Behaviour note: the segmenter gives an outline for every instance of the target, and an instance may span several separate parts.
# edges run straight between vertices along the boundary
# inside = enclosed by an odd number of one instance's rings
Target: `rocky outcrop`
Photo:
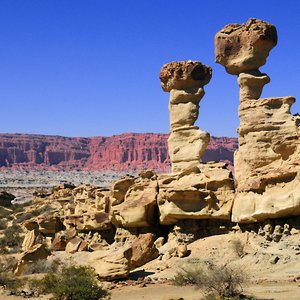
[[[209,219],[230,220],[231,212],[234,196],[234,182],[231,172],[226,168],[226,164],[222,163],[209,163],[205,164],[199,164],[184,170],[182,172],[174,174],[163,174],[158,177],[159,192],[158,195],[158,202],[160,217],[160,223],[166,225],[173,224],[182,219]]]
[[[108,137],[78,138],[72,138],[57,136],[50,136],[23,134],[0,134],[0,168],[4,169],[47,170],[60,170],[64,171],[75,170],[89,170],[93,171],[102,170],[114,170],[118,171],[137,170],[144,168],[149,168],[159,170],[167,170],[170,166],[167,142],[169,134],[143,134],[127,133],[125,134]],[[217,137],[211,137],[211,141],[202,157],[203,161],[215,160],[213,161],[226,160],[232,164],[233,160],[233,153],[237,146],[237,141],[235,138]]]
[[[118,205],[112,206],[112,221],[116,226],[129,227],[147,227],[153,225],[156,220],[155,214],[157,206],[156,200],[158,191],[158,187],[156,173],[149,171],[147,172],[142,172],[138,178],[135,178],[134,183],[128,188],[124,197],[124,202]]]
[[[238,74],[238,81],[240,88],[240,99],[239,110],[240,124],[238,130],[239,149],[235,153],[234,159],[236,186],[236,195],[231,218],[235,222],[254,222],[261,221],[271,218],[276,218],[300,215],[300,199],[299,194],[300,166],[299,162],[300,152],[299,127],[300,117],[291,115],[290,110],[295,100],[293,97],[282,97],[260,98],[264,85],[269,83],[270,79],[266,74],[262,74],[258,69],[265,62],[270,50],[276,45],[277,39],[276,28],[271,24],[251,18],[247,23],[240,25],[228,25],[216,35],[216,61],[223,65],[230,74]]]
[[[163,66],[160,73],[160,79],[163,90],[170,93],[170,100],[169,105],[171,133],[168,141],[169,153],[172,166],[172,171],[176,172],[199,163],[200,159],[204,153],[210,139],[210,135],[206,132],[199,130],[199,127],[194,126],[199,114],[199,103],[204,94],[203,86],[210,81],[212,74],[211,68],[195,61],[184,61],[180,62],[172,62]]]

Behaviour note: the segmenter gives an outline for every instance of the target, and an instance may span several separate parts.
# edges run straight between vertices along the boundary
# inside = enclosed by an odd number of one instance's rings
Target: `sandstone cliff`
[[[77,169],[84,170],[112,170],[121,171],[145,168],[152,168],[160,170],[165,170],[170,167],[170,163],[168,155],[167,142],[169,135],[165,134],[146,133],[146,134],[127,133],[108,137],[97,137],[85,138],[22,134],[0,134],[0,168],[27,169],[25,170],[38,169],[67,170]],[[233,164],[233,153],[237,148],[237,139],[224,137],[211,137],[208,147],[203,157],[203,161],[213,161],[225,160]]]

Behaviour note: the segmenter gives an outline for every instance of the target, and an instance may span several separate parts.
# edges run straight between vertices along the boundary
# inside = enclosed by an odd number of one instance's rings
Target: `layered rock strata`
[[[230,220],[231,212],[234,196],[234,184],[231,172],[226,168],[226,164],[222,163],[208,163],[206,164],[199,164],[174,174],[163,174],[158,177],[159,192],[158,195],[158,203],[160,215],[160,223],[165,225],[174,224],[179,220],[186,219],[209,219]]]
[[[229,74],[238,74],[238,81],[240,88],[240,102],[238,111],[240,119],[238,134],[239,149],[235,153],[234,159],[236,186],[236,196],[234,202],[232,214],[232,222],[254,222],[261,221],[271,218],[276,218],[300,215],[300,198],[299,194],[300,180],[300,166],[299,162],[300,150],[299,129],[300,117],[291,115],[290,109],[295,100],[293,97],[282,97],[260,98],[264,85],[269,83],[270,79],[266,74],[262,74],[259,69],[266,61],[269,51],[277,44],[277,35],[275,26],[261,20],[251,19],[246,23],[242,25],[233,24],[227,26],[218,33],[215,38],[216,54],[216,61],[224,66]]]
[[[199,62],[190,61],[172,62],[163,66],[160,73],[160,79],[163,90],[170,93],[169,111],[170,113],[170,125],[171,129],[170,136],[168,140],[169,154],[173,172],[177,172],[194,165],[198,164],[210,140],[210,136],[207,132],[200,130],[198,126],[194,126],[199,114],[199,103],[204,94],[203,86],[209,82],[211,78],[212,71],[210,67],[204,65]]]

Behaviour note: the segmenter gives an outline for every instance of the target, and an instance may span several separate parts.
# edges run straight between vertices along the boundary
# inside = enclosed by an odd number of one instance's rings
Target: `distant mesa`
[[[170,161],[168,155],[168,147],[167,142],[169,134],[145,133],[141,134],[133,133],[125,133],[125,134],[103,137],[99,136],[90,138],[53,136],[28,134],[0,134],[0,168],[5,169],[44,170],[59,170],[63,171],[78,170],[98,171],[113,170],[117,171],[138,170],[145,168],[149,168],[157,170],[165,171],[170,169]],[[237,147],[237,139],[224,137],[212,137],[207,149],[205,153],[202,157],[203,161],[215,161],[224,160],[233,165],[233,154]]]

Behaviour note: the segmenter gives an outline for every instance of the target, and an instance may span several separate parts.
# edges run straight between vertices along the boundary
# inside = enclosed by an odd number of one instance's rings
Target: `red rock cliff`
[[[82,170],[112,170],[121,171],[145,168],[152,168],[160,170],[165,170],[169,168],[170,164],[168,156],[167,142],[168,134],[160,134],[148,133],[144,134],[128,133],[108,137],[74,138],[67,137],[24,134],[0,134],[0,168],[27,169],[42,169],[65,170],[79,169]],[[237,147],[237,138],[219,137],[221,138],[212,137],[209,145],[203,157],[203,161],[217,160],[226,160],[233,163],[233,153]]]

